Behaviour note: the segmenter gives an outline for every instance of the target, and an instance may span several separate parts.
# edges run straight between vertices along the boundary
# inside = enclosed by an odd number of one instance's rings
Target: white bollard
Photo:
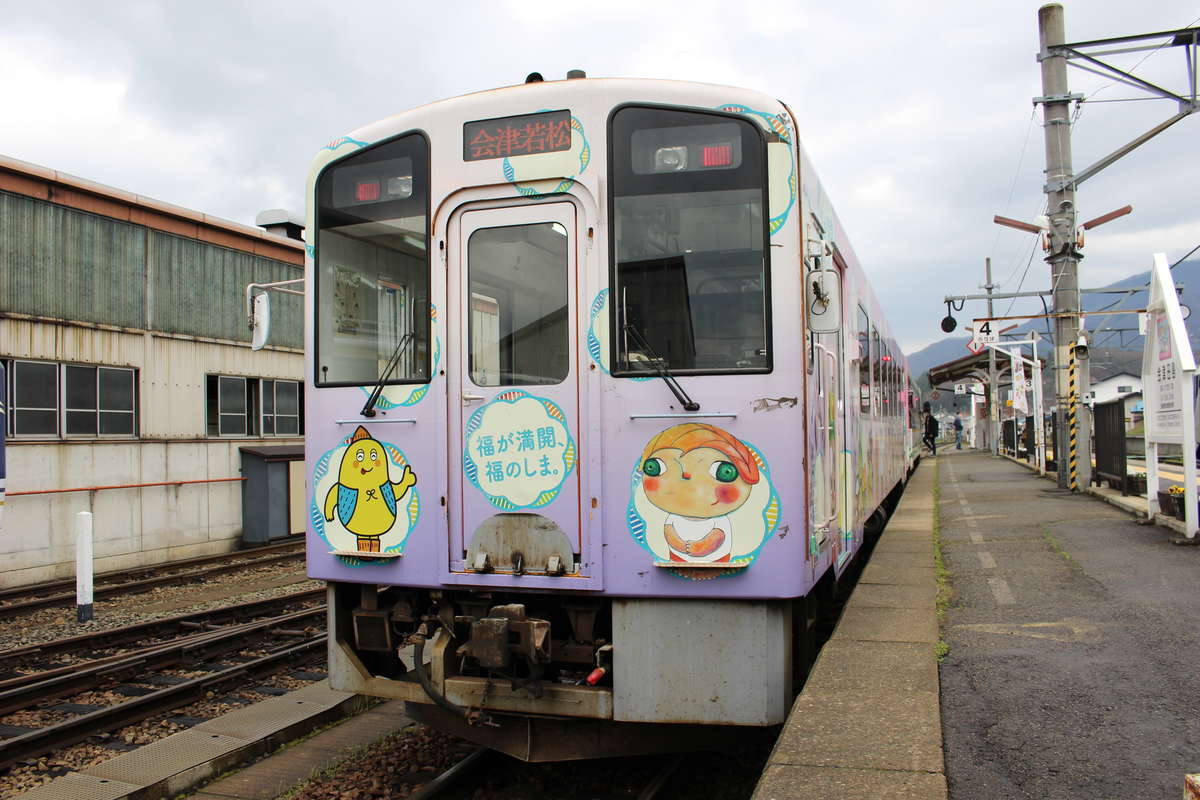
[[[77,622],[82,623],[93,619],[93,521],[91,512],[80,512],[76,514],[75,527],[76,555],[76,568]]]

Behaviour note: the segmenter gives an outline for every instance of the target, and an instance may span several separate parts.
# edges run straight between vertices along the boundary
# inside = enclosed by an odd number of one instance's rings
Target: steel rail
[[[323,599],[326,593],[324,587],[289,593],[272,598],[227,606],[75,636],[62,638],[18,648],[0,651],[0,666],[10,665],[21,660],[38,656],[51,656],[61,653],[84,649],[94,650],[119,646],[153,637],[172,634],[189,625],[203,625],[236,624],[289,605]]]
[[[306,556],[302,551],[225,564],[191,571],[96,587],[93,594],[94,599],[121,594],[135,594],[165,585],[197,581],[210,576],[297,559]],[[74,605],[76,598],[74,591],[0,605],[0,619],[8,618],[29,611],[50,607]]]
[[[179,569],[226,561],[239,558],[252,558],[263,555],[296,549],[303,550],[304,542],[300,540],[229,552],[119,570],[106,571],[95,576],[96,583],[121,579],[134,579],[171,569]],[[16,597],[27,597],[31,595],[58,592],[75,589],[75,577],[0,589],[0,600]]]
[[[407,796],[409,800],[428,800],[437,796],[449,789],[469,773],[482,767],[489,755],[494,752],[488,748],[481,746]]]
[[[327,613],[324,606],[294,612],[267,619],[194,634],[170,642],[153,644],[134,651],[13,677],[0,682],[0,716],[31,707],[44,701],[94,689],[111,682],[127,679],[147,670],[157,670],[209,660],[254,643],[273,629],[311,619],[322,621]]]
[[[310,660],[323,653],[326,646],[326,634],[321,634],[303,642],[238,665],[229,667],[207,676],[193,679],[102,709],[8,739],[0,742],[0,770],[20,761],[79,742],[95,734],[113,730],[202,699],[208,691],[236,684],[251,676],[255,677],[278,671],[282,665]]]

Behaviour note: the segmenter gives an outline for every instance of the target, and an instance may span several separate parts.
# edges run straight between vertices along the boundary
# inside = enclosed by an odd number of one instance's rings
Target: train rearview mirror
[[[841,326],[841,312],[842,306],[840,273],[833,270],[822,270],[809,273],[806,280],[806,305],[809,328],[814,333],[833,333],[839,331]]]
[[[261,292],[251,299],[251,314],[250,325],[252,333],[251,347],[253,351],[261,350],[265,345],[269,336],[270,316],[269,293]]]

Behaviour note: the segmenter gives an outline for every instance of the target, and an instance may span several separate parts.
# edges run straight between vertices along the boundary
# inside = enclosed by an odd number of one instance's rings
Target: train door
[[[580,500],[580,405],[578,372],[576,207],[570,202],[558,202],[464,211],[448,236],[448,331],[453,340],[448,355],[450,485],[449,510],[451,582],[537,587],[581,574],[578,563],[584,539]]]
[[[837,560],[844,549],[843,533],[846,528],[846,516],[848,487],[845,459],[846,425],[845,376],[841,333],[813,333],[813,373],[817,384],[816,413],[812,414],[814,465],[813,499],[810,505],[816,553],[827,547],[832,549],[832,560]]]

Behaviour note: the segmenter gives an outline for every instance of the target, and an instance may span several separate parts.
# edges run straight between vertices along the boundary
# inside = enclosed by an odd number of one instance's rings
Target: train
[[[683,81],[593,78],[575,70],[562,80],[541,79],[435,102],[375,122],[329,142],[313,161],[307,183],[306,370],[307,570],[328,585],[330,683],[337,689],[404,701],[410,717],[530,762],[683,750],[782,724],[812,659],[819,608],[896,502],[918,458],[917,396],[904,356],[800,140],[796,118],[786,104],[753,90]]]

